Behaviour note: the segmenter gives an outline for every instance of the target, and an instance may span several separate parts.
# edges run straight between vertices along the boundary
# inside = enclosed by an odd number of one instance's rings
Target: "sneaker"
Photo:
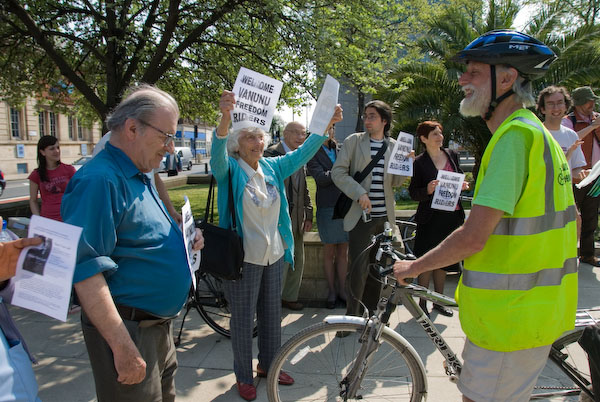
[[[454,313],[453,312],[452,310],[444,306],[436,304],[434,304],[433,309],[437,310],[439,313],[443,315],[448,317],[452,317]]]

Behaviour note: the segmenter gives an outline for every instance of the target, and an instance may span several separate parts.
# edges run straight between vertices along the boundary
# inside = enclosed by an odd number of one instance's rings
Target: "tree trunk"
[[[355,132],[360,132],[364,131],[363,119],[362,118],[364,110],[364,105],[365,95],[362,91],[358,90],[357,93],[357,119],[356,123]]]

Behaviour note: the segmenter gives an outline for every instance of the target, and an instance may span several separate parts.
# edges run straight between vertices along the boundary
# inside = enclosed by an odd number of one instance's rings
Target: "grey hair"
[[[158,108],[169,108],[179,116],[179,109],[176,101],[170,94],[151,85],[145,84],[141,84],[129,88],[125,97],[106,119],[107,128],[113,132],[119,132],[125,123],[127,119],[131,118],[135,119],[148,120]]]
[[[246,127],[234,131],[228,135],[227,144],[227,150],[229,155],[237,159],[239,158],[239,139],[240,135],[244,133],[248,133],[256,135],[262,135],[264,143],[264,147],[263,152],[268,146],[271,140],[271,136],[259,127]]]
[[[518,74],[517,78],[513,84],[512,88],[515,97],[515,101],[522,104],[524,108],[527,108],[535,106],[535,101],[534,97],[532,93],[532,86],[530,81],[520,75],[522,74],[517,70]],[[496,68],[505,69],[511,68],[508,66],[500,65]]]

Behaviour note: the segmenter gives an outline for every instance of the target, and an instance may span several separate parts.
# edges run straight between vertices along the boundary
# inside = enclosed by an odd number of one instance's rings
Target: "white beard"
[[[477,90],[472,84],[468,84],[463,87],[463,90],[467,89],[473,92],[469,98],[465,98],[461,101],[459,111],[464,117],[474,117],[483,116],[487,112],[491,99],[491,89],[487,85],[484,90]]]

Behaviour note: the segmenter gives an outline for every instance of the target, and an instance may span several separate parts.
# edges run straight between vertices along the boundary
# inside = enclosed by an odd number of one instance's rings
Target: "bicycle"
[[[175,345],[179,346],[185,321],[191,309],[195,308],[205,322],[217,333],[228,338],[231,336],[229,323],[231,316],[228,304],[223,291],[222,280],[208,273],[198,270],[195,272],[197,284],[196,289],[191,288],[189,294],[185,307],[186,311],[183,317]],[[256,324],[253,331],[254,338],[258,332]]]
[[[281,401],[368,400],[421,401],[427,397],[427,379],[423,362],[412,345],[396,331],[388,327],[390,316],[397,304],[402,303],[422,328],[444,358],[444,368],[451,382],[457,382],[462,368],[462,363],[446,342],[436,327],[419,306],[414,297],[423,298],[450,308],[459,308],[454,299],[414,284],[403,286],[390,277],[393,264],[398,259],[415,258],[393,250],[391,229],[387,226],[385,233],[375,236],[370,247],[379,242],[376,270],[383,283],[382,294],[375,313],[369,318],[337,315],[327,316],[322,322],[306,328],[293,336],[281,347],[270,368],[267,380],[268,401]],[[552,395],[547,387],[543,389],[543,397],[554,395],[564,395],[565,391],[591,394],[589,375],[570,361],[569,349],[575,345],[582,328],[566,334],[556,341],[549,358],[551,362],[560,362],[559,369],[574,380],[569,383],[561,380],[560,389]],[[294,378],[296,384],[280,389],[277,379],[280,370],[284,370]]]

